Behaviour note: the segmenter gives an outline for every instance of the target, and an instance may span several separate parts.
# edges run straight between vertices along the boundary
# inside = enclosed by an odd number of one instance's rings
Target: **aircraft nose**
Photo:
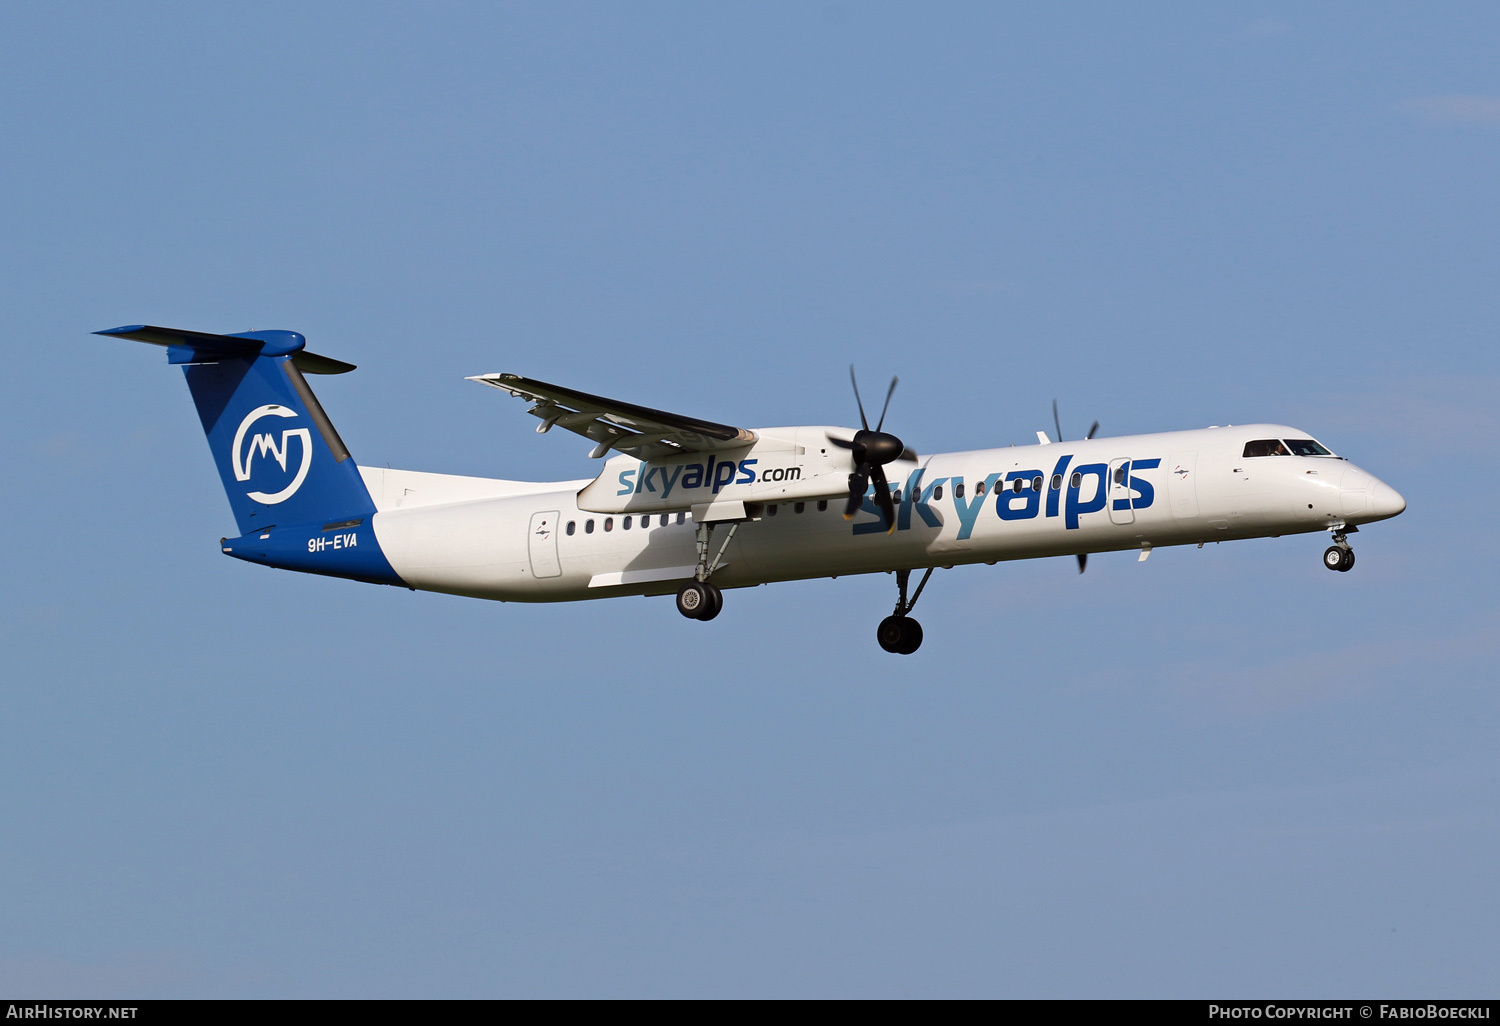
[[[1374,517],[1381,519],[1393,517],[1401,513],[1406,509],[1407,503],[1403,496],[1393,488],[1383,482],[1376,480],[1370,490],[1370,495]]]

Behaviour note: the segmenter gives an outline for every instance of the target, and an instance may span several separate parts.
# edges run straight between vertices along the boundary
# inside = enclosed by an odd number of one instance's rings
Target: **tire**
[[[704,611],[711,607],[711,599],[707,584],[700,582],[694,581],[683,585],[679,590],[676,597],[676,602],[678,610],[683,616],[692,619],[700,619]]]
[[[716,586],[710,583],[704,582],[702,587],[706,589],[708,596],[708,601],[696,618],[702,621],[709,621],[715,618],[722,611],[723,605],[722,591]]]
[[[1326,568],[1332,571],[1344,571],[1345,551],[1335,545],[1326,549],[1323,555],[1323,562]]]
[[[905,625],[907,618],[893,615],[887,617],[881,621],[877,628],[877,641],[882,649],[893,654],[901,654],[906,635]]]
[[[923,638],[923,631],[919,621],[906,617],[905,638],[901,647],[897,650],[899,654],[907,655],[915,653],[921,645]]]
[[[895,654],[913,654],[922,642],[923,634],[920,623],[908,617],[893,615],[881,621],[877,628],[877,641],[885,651]]]
[[[1352,549],[1344,550],[1344,558],[1337,569],[1341,572],[1347,572],[1352,569],[1355,563],[1355,554]]]

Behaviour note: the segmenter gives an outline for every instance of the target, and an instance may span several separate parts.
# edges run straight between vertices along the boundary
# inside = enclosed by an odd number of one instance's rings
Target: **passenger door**
[[[533,576],[537,578],[549,578],[562,575],[557,550],[557,531],[559,511],[546,511],[532,514],[529,527],[528,550]]]
[[[1194,518],[1200,515],[1196,490],[1196,450],[1174,452],[1167,462],[1168,492],[1173,517],[1179,519]]]

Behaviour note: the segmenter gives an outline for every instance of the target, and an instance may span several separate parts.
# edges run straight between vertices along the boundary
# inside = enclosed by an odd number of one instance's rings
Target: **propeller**
[[[1052,404],[1057,441],[1062,442],[1062,434],[1058,409],[1058,402],[1055,397]],[[1087,554],[1080,553],[1076,556],[1080,575],[1086,571],[1087,559]],[[1084,440],[1091,440],[1101,425],[1096,419],[1092,424]]]
[[[1056,438],[1058,442],[1062,442],[1062,434],[1058,411],[1058,402],[1055,397],[1052,405],[1054,416],[1054,423],[1056,430]],[[1096,419],[1092,424],[1088,432],[1085,437],[1085,440],[1091,440],[1101,425]]]
[[[850,449],[855,463],[855,471],[850,474],[848,499],[843,516],[847,520],[852,520],[859,510],[869,485],[874,482],[874,498],[890,535],[896,528],[896,513],[888,481],[883,466],[900,458],[909,451],[899,438],[882,430],[889,404],[899,379],[892,378],[876,427],[871,430],[862,404],[854,369],[851,364],[850,377],[860,414],[861,430],[856,432],[852,441],[831,438],[834,444]]]

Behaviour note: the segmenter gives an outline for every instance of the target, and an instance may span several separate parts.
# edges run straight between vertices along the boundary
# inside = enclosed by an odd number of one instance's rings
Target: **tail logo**
[[[309,428],[289,428],[282,431],[279,447],[273,432],[249,434],[251,426],[264,417],[271,416],[295,419],[297,412],[282,406],[273,404],[261,406],[251,411],[239,425],[234,438],[231,454],[231,461],[236,481],[243,482],[250,481],[253,459],[259,455],[268,455],[276,461],[283,471],[287,471],[290,439],[294,437],[300,438],[301,461],[293,479],[286,487],[275,493],[251,491],[246,494],[253,501],[269,505],[281,503],[294,495],[306,479],[313,458]]]

